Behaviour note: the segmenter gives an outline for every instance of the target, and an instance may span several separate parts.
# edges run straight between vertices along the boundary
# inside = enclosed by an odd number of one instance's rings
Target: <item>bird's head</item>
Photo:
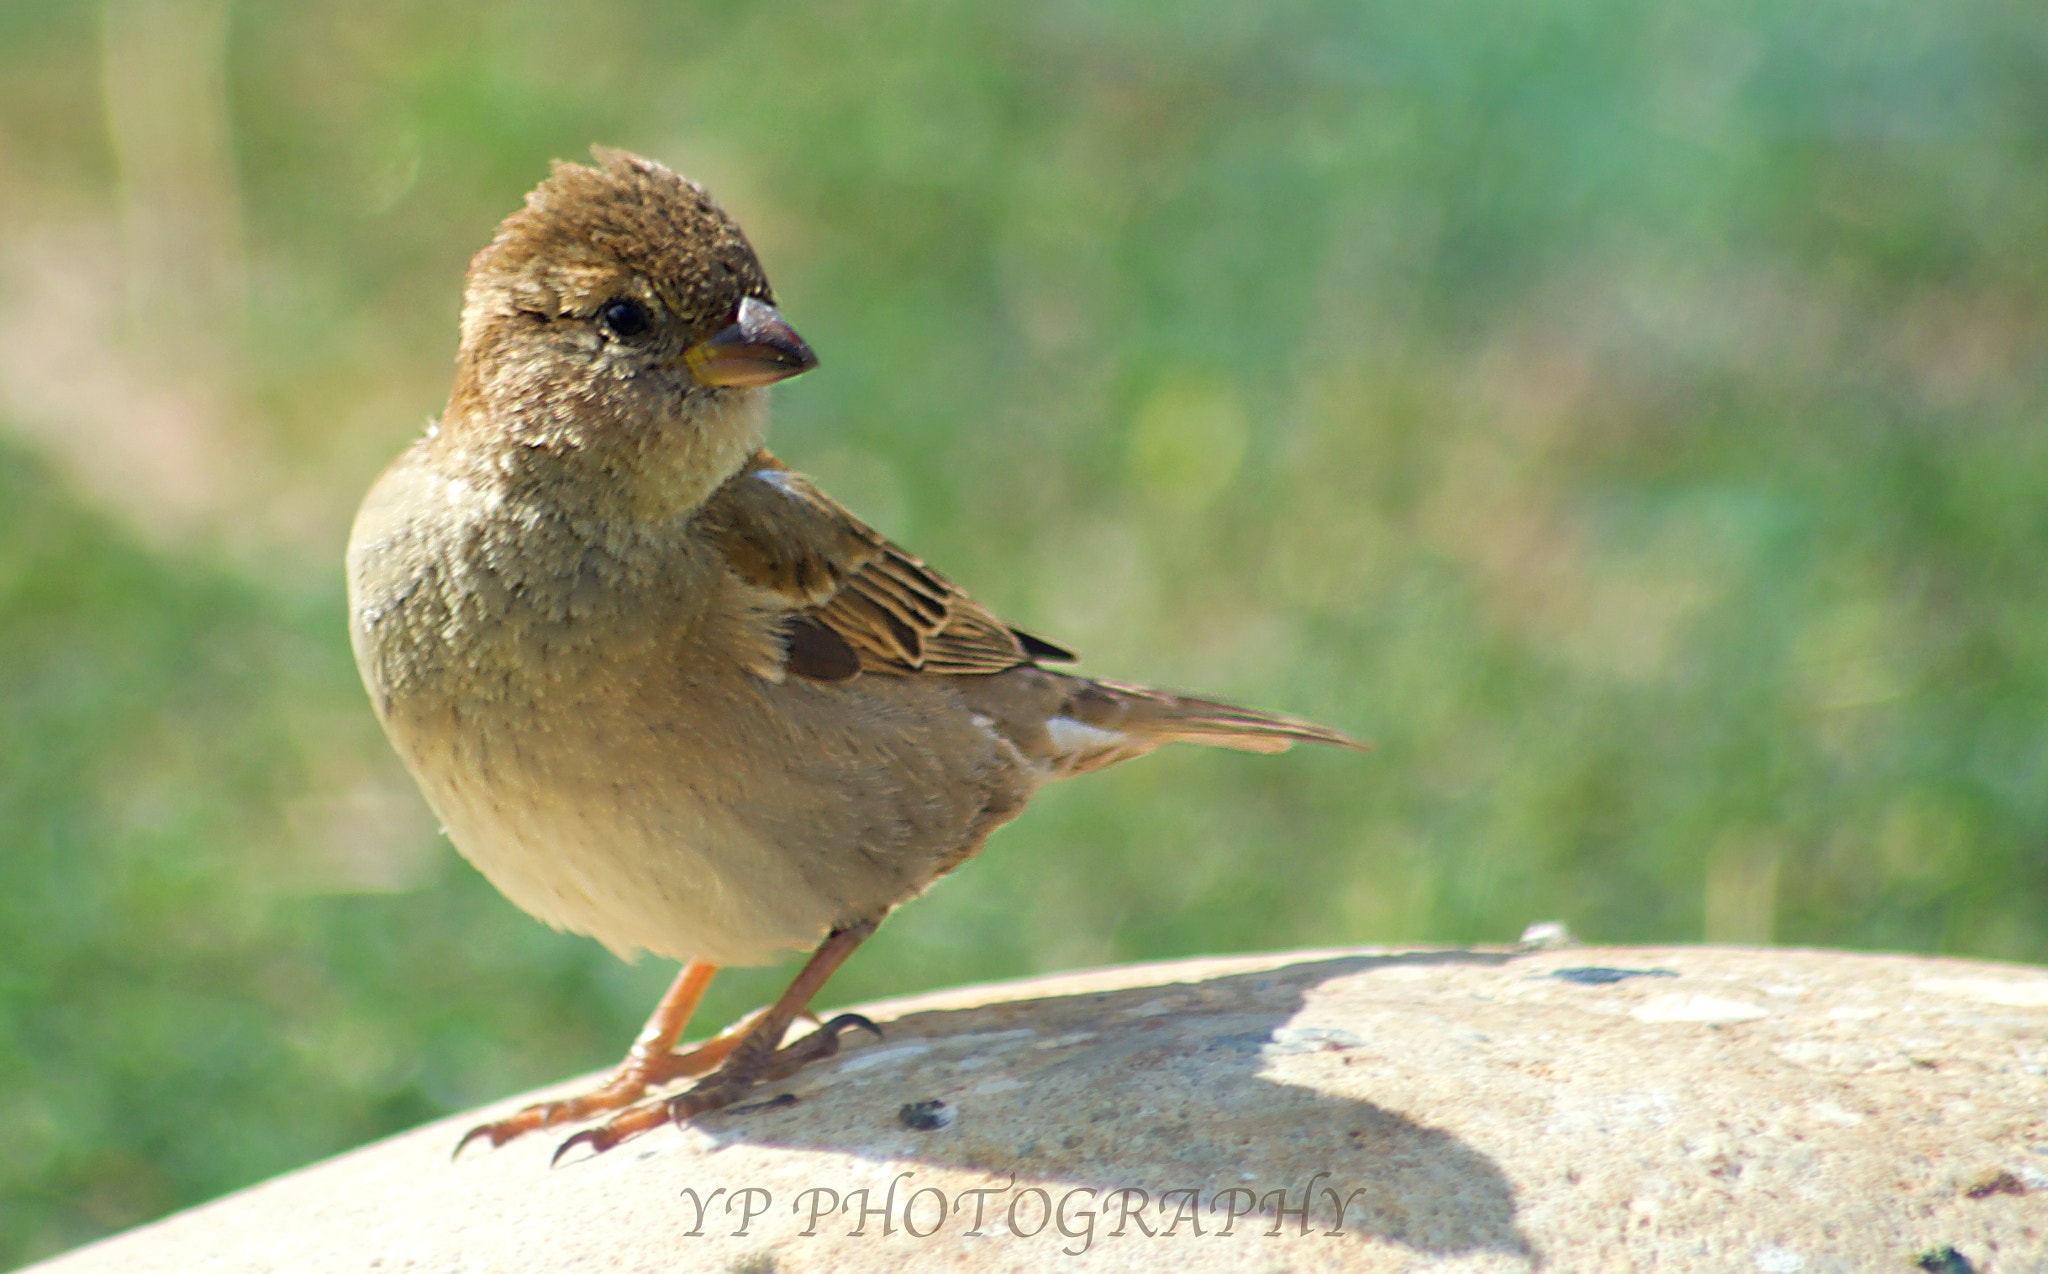
[[[548,456],[586,470],[591,466],[672,488],[661,504],[692,503],[737,469],[762,442],[761,388],[816,366],[816,356],[779,314],[764,270],[739,226],[698,186],[653,161],[618,150],[595,148],[596,168],[560,162],[471,262],[464,302],[458,378],[447,423],[471,444],[515,446],[538,463]]]

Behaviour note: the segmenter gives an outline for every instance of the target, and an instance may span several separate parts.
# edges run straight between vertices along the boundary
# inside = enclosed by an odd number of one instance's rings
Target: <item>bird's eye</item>
[[[617,299],[607,303],[600,312],[600,318],[607,329],[618,337],[631,338],[643,333],[650,327],[650,318],[645,308],[637,302],[627,299]]]

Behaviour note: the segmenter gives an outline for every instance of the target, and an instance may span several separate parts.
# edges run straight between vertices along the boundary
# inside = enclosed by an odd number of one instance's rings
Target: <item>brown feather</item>
[[[811,680],[831,682],[849,680],[861,671],[858,655],[846,640],[808,614],[798,614],[789,626],[784,667],[787,673]]]
[[[747,582],[771,594],[849,647],[862,671],[885,673],[991,674],[1032,663],[1035,651],[1026,640],[924,563],[895,546],[763,449],[708,499],[697,520],[718,542],[731,569]],[[1064,650],[1033,638],[1034,646],[1071,659]]]
[[[1285,752],[1296,741],[1315,742],[1362,750],[1370,747],[1333,729],[1302,719],[1137,685],[1109,682],[1087,682],[1069,698],[1065,713],[1084,724],[1160,741],[1177,740],[1263,753]]]

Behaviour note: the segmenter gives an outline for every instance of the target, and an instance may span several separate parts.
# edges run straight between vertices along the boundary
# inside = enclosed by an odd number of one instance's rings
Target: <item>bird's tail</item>
[[[1184,695],[1154,688],[1070,677],[1071,692],[1059,715],[1049,723],[1067,772],[1081,772],[1146,752],[1166,742],[1182,741],[1267,754],[1284,752],[1297,742],[1312,742],[1363,750],[1371,747],[1336,730],[1302,719]]]

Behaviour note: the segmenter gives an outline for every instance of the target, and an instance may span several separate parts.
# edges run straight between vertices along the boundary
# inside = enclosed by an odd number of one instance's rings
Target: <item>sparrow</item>
[[[1298,741],[1361,747],[1342,733],[1303,720],[1056,670],[1072,653],[1007,624],[766,451],[767,386],[816,367],[818,358],[783,317],[759,260],[740,228],[701,188],[660,164],[620,150],[594,147],[595,167],[560,162],[469,264],[455,380],[444,414],[374,482],[354,523],[347,552],[351,644],[378,720],[454,844],[510,901],[556,928],[592,936],[627,959],[644,950],[683,962],[681,971],[622,1062],[597,1089],[475,1128],[457,1147],[609,1115],[562,1144],[603,1151],[640,1132],[728,1106],[754,1086],[836,1052],[841,1033],[873,1024],[846,1014],[785,1040],[825,981],[888,914],[973,854],[1044,785],[1184,741],[1273,754]],[[792,948],[813,953],[780,998],[692,1049],[677,1044],[718,967],[768,964]],[[667,1099],[647,1095],[686,1077],[699,1082]]]

